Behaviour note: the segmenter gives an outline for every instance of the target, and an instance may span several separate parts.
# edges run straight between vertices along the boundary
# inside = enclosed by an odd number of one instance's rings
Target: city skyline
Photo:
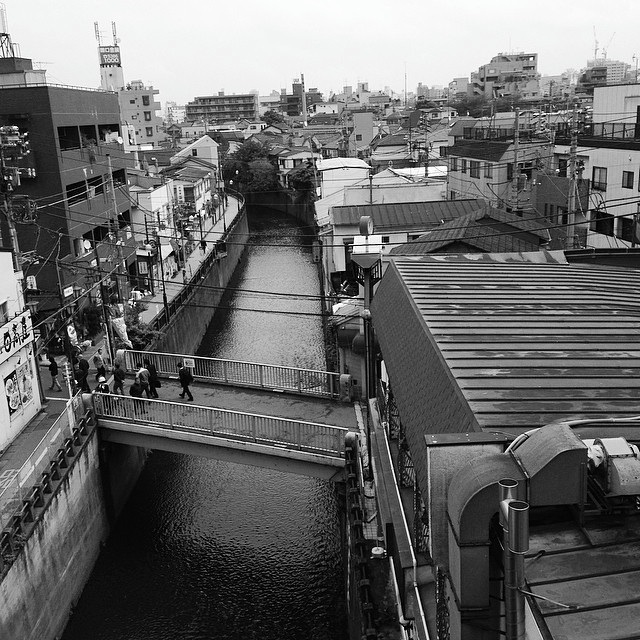
[[[415,91],[418,84],[447,86],[451,79],[468,76],[500,52],[538,53],[538,71],[544,75],[558,75],[568,68],[582,69],[595,53],[636,65],[640,49],[636,44],[632,27],[640,16],[640,5],[630,0],[612,0],[603,13],[602,4],[591,0],[581,3],[579,10],[562,8],[549,0],[542,0],[526,12],[515,13],[514,5],[506,0],[491,0],[481,3],[464,0],[451,8],[439,9],[411,0],[392,6],[382,0],[341,2],[329,0],[315,7],[287,0],[268,5],[252,0],[244,1],[240,13],[236,5],[217,6],[196,1],[188,12],[166,1],[142,6],[115,0],[107,6],[92,6],[78,0],[66,0],[63,13],[58,6],[41,0],[5,0],[8,30],[22,57],[31,58],[37,67],[46,69],[49,83],[98,88],[100,79],[94,22],[98,22],[103,45],[113,44],[112,22],[116,23],[125,81],[140,80],[159,89],[162,106],[168,101],[184,104],[198,95],[245,93],[256,90],[261,96],[283,89],[290,91],[292,82],[303,74],[306,88],[318,88],[327,100],[331,92],[340,93],[345,85],[355,87],[364,81],[373,92],[389,87],[398,94]]]

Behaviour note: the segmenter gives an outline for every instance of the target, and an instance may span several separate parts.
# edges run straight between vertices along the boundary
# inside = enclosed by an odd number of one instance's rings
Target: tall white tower
[[[97,21],[94,25],[96,37],[98,44],[98,49],[100,65],[101,85],[101,89],[112,91],[118,91],[125,88],[124,77],[121,61],[120,49],[118,45],[119,40],[116,35],[116,29],[115,22],[112,22],[113,45],[103,45]]]

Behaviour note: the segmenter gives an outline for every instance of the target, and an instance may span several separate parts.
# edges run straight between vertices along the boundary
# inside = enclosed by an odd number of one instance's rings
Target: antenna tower
[[[4,4],[0,2],[0,58],[13,58],[20,54],[17,49],[18,45],[13,45],[8,29],[8,24],[6,14],[6,9]]]

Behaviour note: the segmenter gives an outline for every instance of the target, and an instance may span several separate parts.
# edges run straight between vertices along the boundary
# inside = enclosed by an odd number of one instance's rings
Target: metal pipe
[[[529,550],[529,506],[526,502],[517,500],[517,493],[518,481],[506,478],[499,481],[500,499],[500,521],[504,531],[504,590],[505,612],[505,634],[507,640],[524,640],[526,631],[525,626],[525,602],[524,595],[521,591],[525,584],[524,561],[524,554]]]

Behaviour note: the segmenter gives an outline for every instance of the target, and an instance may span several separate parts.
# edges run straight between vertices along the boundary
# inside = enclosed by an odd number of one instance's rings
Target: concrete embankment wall
[[[54,640],[62,634],[72,608],[79,598],[114,522],[124,506],[143,469],[146,458],[146,450],[110,443],[101,443],[97,429],[90,434],[66,475],[56,488],[49,506],[39,515],[33,531],[0,583],[0,640]],[[185,305],[172,320],[161,343],[155,346],[157,350],[179,353],[192,353],[196,350],[222,296],[243,254],[248,236],[248,225],[244,211],[229,230],[226,257],[217,259],[208,273],[204,274],[203,287],[196,287]]]
[[[193,293],[167,326],[162,329],[164,335],[154,346],[153,350],[168,353],[176,353],[193,354],[199,348],[202,337],[210,323],[228,284],[244,252],[249,235],[246,211],[242,211],[235,220],[226,237],[227,256],[215,259],[210,269],[201,282],[201,286],[194,287]]]

